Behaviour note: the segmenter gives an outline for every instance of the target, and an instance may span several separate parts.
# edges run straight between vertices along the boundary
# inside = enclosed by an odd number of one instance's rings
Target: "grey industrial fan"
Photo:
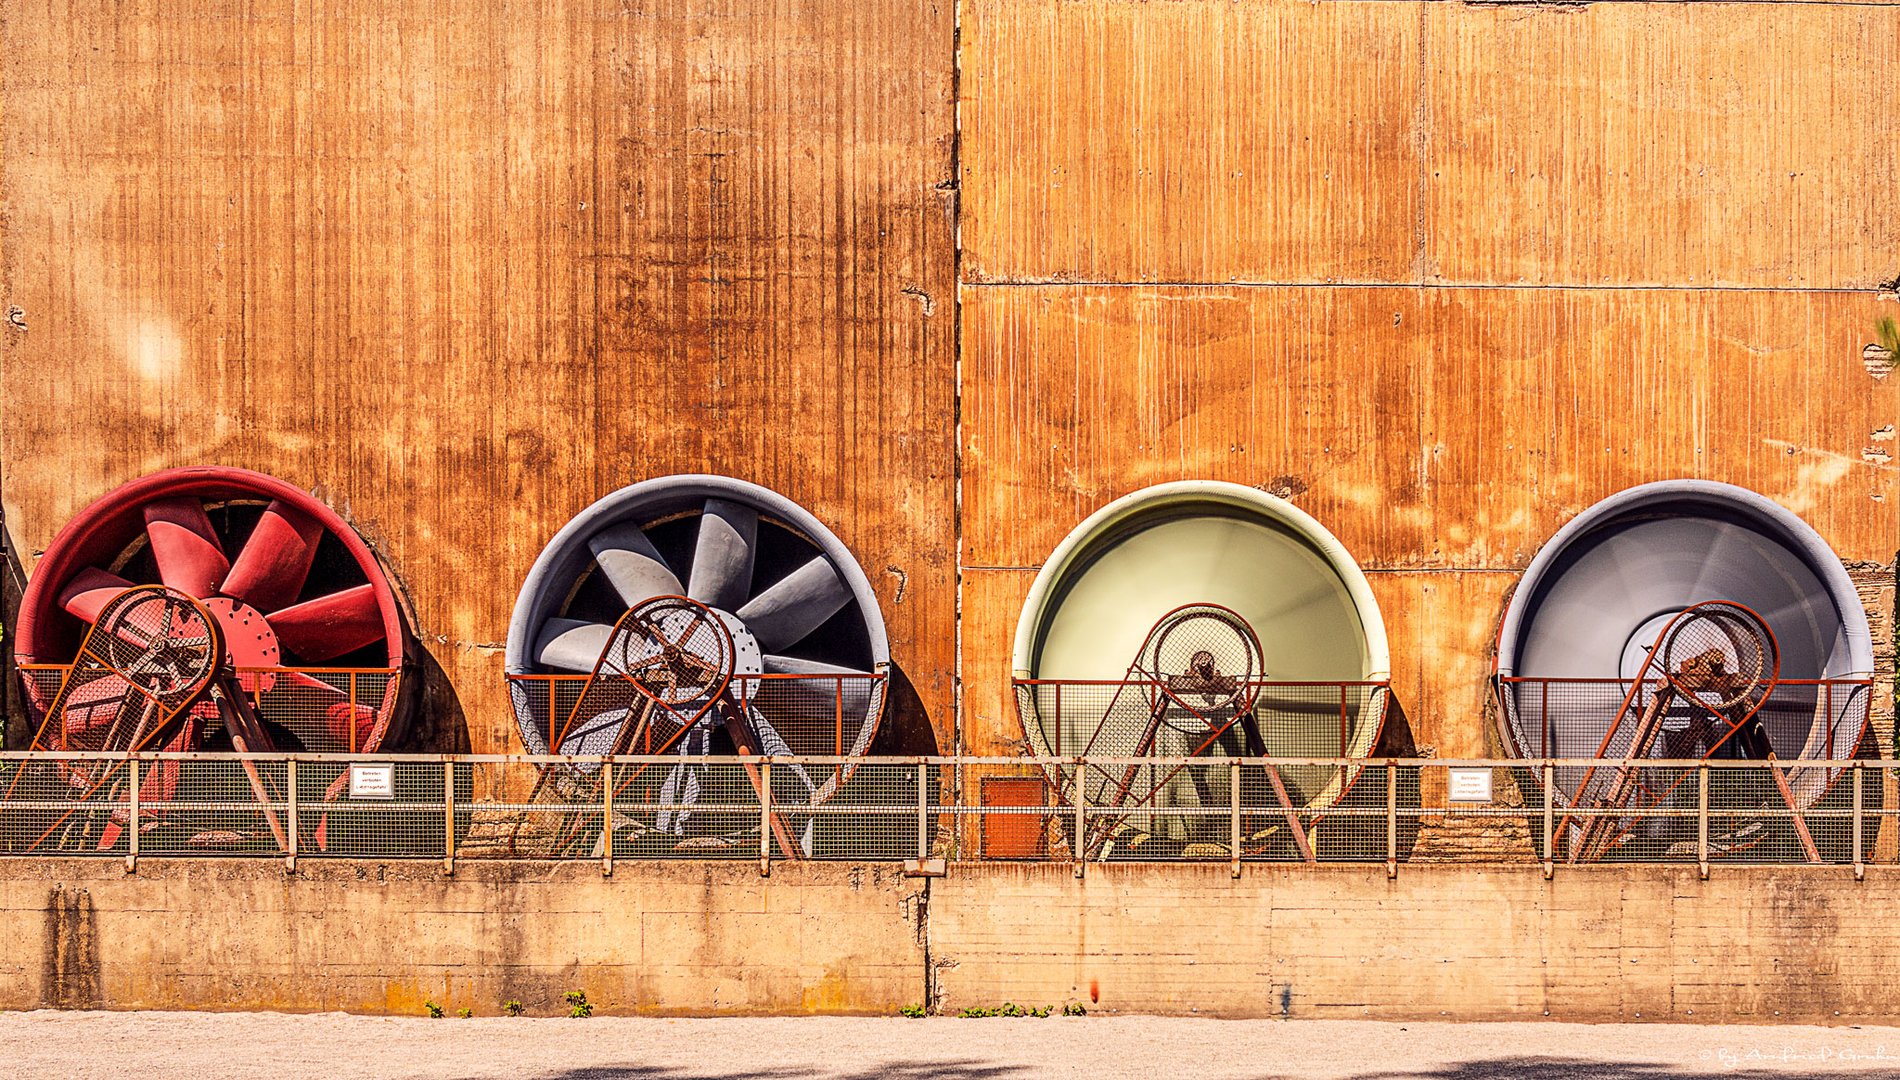
[[[1536,556],[1512,596],[1499,632],[1497,672],[1506,744],[1522,756],[1564,758],[1774,758],[1786,762],[1847,758],[1857,752],[1867,725],[1873,658],[1865,612],[1844,567],[1820,537],[1793,513],[1760,495],[1726,484],[1683,479],[1632,488],[1592,506],[1558,532]],[[1777,659],[1776,677],[1753,685],[1746,725],[1711,721],[1717,715],[1734,718],[1737,702],[1715,703],[1684,689],[1682,664],[1696,657],[1712,658],[1730,674],[1757,652]],[[1767,792],[1766,800],[1801,812],[1816,805],[1840,770],[1793,765],[1771,771],[1788,796]],[[1585,808],[1603,802],[1606,773],[1598,768],[1557,769],[1554,796],[1561,805]],[[1659,805],[1676,783],[1664,777],[1636,805]],[[1700,625],[1700,646],[1685,645],[1681,636]]]
[[[1035,579],[1017,627],[1013,662],[1018,706],[1030,747],[1040,755],[1200,757],[1209,756],[1350,758],[1370,753],[1385,718],[1390,666],[1382,621],[1370,588],[1349,553],[1321,525],[1289,503],[1254,489],[1221,482],[1179,482],[1145,489],[1113,502],[1082,523],[1058,546]],[[1086,781],[1091,802],[1187,808],[1225,799],[1225,783],[1188,784],[1213,772],[1199,765],[1186,771],[1150,770],[1124,785],[1125,770],[1102,770]],[[1217,662],[1206,678],[1239,678],[1241,722],[1208,724],[1189,707],[1192,694],[1164,700],[1197,670],[1196,654],[1204,651]],[[1271,770],[1292,806],[1313,811],[1336,801],[1355,777],[1357,769],[1298,766]],[[1160,826],[1186,837],[1185,814]],[[1212,638],[1228,644],[1187,648],[1177,642]]]
[[[890,657],[883,621],[867,579],[844,545],[811,514],[771,490],[731,478],[695,475],[648,480],[608,495],[569,522],[542,552],[523,585],[510,624],[506,665],[523,743],[532,754],[669,753],[679,760],[668,769],[629,770],[616,785],[664,807],[641,825],[674,842],[714,845],[758,818],[714,811],[716,776],[694,760],[716,752],[859,757],[868,750],[882,715]],[[851,768],[809,769],[781,769],[791,788],[774,785],[775,802],[812,806],[827,802],[850,777]],[[697,695],[670,702],[657,674],[708,680]],[[808,819],[800,847],[812,845]]]

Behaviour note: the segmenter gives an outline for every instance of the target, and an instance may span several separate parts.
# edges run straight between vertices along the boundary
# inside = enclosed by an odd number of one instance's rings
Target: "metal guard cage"
[[[355,753],[377,746],[376,736],[388,730],[400,697],[401,669],[394,668],[309,667],[235,667],[230,669],[244,687],[259,716],[267,723],[289,731],[299,745],[278,747],[282,750],[318,753]],[[46,726],[47,712],[73,665],[65,664],[21,664],[19,669],[25,693],[26,712],[31,731],[38,733]],[[200,705],[200,718],[215,725],[215,711]],[[339,718],[339,709],[347,709],[348,722]],[[359,719],[371,716],[374,722],[366,725]],[[333,693],[323,691],[316,683],[332,688]]]
[[[733,676],[728,688],[739,711],[766,714],[779,735],[802,755],[817,758],[781,768],[770,784],[773,805],[790,814],[834,804],[844,807],[889,798],[889,784],[862,769],[885,704],[889,676],[879,673],[820,674],[763,673]],[[682,738],[670,752],[657,744],[651,724],[624,752],[639,755],[665,754],[666,765],[642,764],[621,770],[612,777],[613,801],[643,807],[616,822],[622,843],[648,855],[717,854],[738,849],[756,828],[756,813],[732,807],[757,805],[755,789],[762,779],[707,769],[701,759],[720,750],[715,744]],[[517,716],[529,717],[548,744],[583,754],[605,752],[619,728],[615,714],[624,712],[637,692],[629,680],[598,681],[590,694],[586,675],[532,673],[507,676]],[[594,766],[585,763],[544,769],[493,794],[522,806],[490,812],[474,824],[477,840],[529,857],[563,844],[561,837],[523,834],[522,822],[546,816],[528,808],[582,797],[595,800],[602,784]],[[907,825],[886,830],[869,821],[853,821],[849,829],[824,829],[840,819],[803,818],[812,827],[799,844],[808,854],[820,849],[874,859],[915,848],[914,830]]]
[[[1237,812],[1249,820],[1244,853],[1260,854],[1279,843],[1307,862],[1316,857],[1308,834],[1326,809],[1343,802],[1364,769],[1344,761],[1314,762],[1313,758],[1360,759],[1372,754],[1384,726],[1390,702],[1390,681],[1306,681],[1248,680],[1233,701],[1202,707],[1160,679],[1072,680],[1013,679],[1016,704],[1033,754],[1041,758],[1112,757],[1128,762],[1114,767],[1053,765],[1044,770],[1044,781],[1062,804],[1073,802],[1075,778],[1080,775],[1084,801],[1112,810],[1081,843],[1091,858],[1143,857],[1140,847],[1201,844],[1196,817]],[[1234,771],[1184,767],[1183,759],[1216,760],[1250,758]],[[1273,758],[1308,759],[1277,764]]]
[[[1665,680],[1657,676],[1638,680],[1500,676],[1495,681],[1506,730],[1516,752],[1524,758],[1591,759],[1602,764],[1570,764],[1548,770],[1551,801],[1560,808],[1590,808],[1615,800],[1632,823],[1647,816],[1647,839],[1658,842],[1682,839],[1664,835],[1669,814],[1682,814],[1694,794],[1689,768],[1637,767],[1633,797],[1609,800],[1610,788],[1631,757],[1635,726],[1621,725],[1600,750],[1602,720],[1665,693]],[[1801,816],[1831,804],[1837,783],[1849,770],[1842,762],[1862,754],[1869,727],[1874,684],[1873,678],[1781,679],[1766,694],[1755,713],[1769,728],[1808,730],[1806,745],[1784,748],[1762,769],[1724,774],[1729,786],[1749,784],[1754,788],[1716,791],[1712,798],[1727,809],[1727,843],[1715,843],[1714,856],[1742,849],[1737,839],[1763,833],[1768,818],[1786,822],[1815,851]],[[1658,738],[1636,761],[1675,758],[1666,741]],[[1561,848],[1567,843],[1561,823],[1554,841]],[[1529,786],[1541,786],[1541,779],[1525,777]],[[1763,813],[1746,813],[1758,804]],[[1689,827],[1678,820],[1675,831]]]

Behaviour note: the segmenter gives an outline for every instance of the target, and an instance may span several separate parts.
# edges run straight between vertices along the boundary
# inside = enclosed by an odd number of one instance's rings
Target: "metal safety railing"
[[[1596,863],[1842,865],[1894,862],[1900,834],[1900,763],[1883,760],[1802,761],[1545,759],[1175,758],[545,756],[10,752],[0,755],[0,855],[147,858],[312,858],[581,860],[652,859],[823,860],[917,862],[1009,861],[1181,863],[1375,864],[1471,863],[1555,867]],[[1349,783],[1316,785],[1309,778],[1343,776]],[[1331,792],[1325,801],[1301,801],[1309,791]]]
[[[390,668],[309,667],[239,667],[230,669],[238,687],[260,718],[296,742],[292,749],[327,752],[357,752],[371,745],[367,740],[378,735],[394,709],[401,685],[401,670]],[[49,710],[73,665],[23,664],[18,667],[26,690],[25,700],[29,728],[42,745],[59,746],[68,733],[49,729]],[[100,696],[88,703],[68,706],[66,724],[74,730],[88,728],[91,712],[107,724],[120,707],[118,699],[126,693],[122,681],[118,695]],[[194,711],[207,723],[216,723],[217,711],[207,702],[200,702]]]

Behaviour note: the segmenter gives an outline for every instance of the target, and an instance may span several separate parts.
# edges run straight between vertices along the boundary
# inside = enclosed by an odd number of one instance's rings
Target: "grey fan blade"
[[[800,678],[760,679],[753,702],[759,714],[779,719],[798,753],[841,754],[850,752],[865,735],[863,731],[877,685],[870,672],[789,656],[768,654],[762,659],[767,674],[805,676]],[[835,788],[836,776],[826,786]]]
[[[542,631],[537,656],[542,665],[579,673],[592,673],[613,634],[613,626],[562,618],[549,619]]]
[[[758,522],[757,512],[749,506],[713,497],[706,501],[699,529],[687,593],[689,597],[719,609],[736,613],[737,606],[744,602],[751,588]]]
[[[872,673],[863,670],[839,666],[797,657],[774,654],[768,654],[762,657],[765,672],[781,674],[857,677],[866,676]]]
[[[805,676],[812,678],[762,680],[761,698],[768,700],[781,693],[791,700],[792,707],[807,710],[822,708],[830,712],[841,699],[846,709],[861,708],[871,689],[870,672],[790,656],[767,654],[762,658],[766,673]]]
[[[811,560],[747,603],[734,614],[748,627],[764,649],[781,649],[796,644],[850,603],[850,592],[835,570],[824,557]]]
[[[644,532],[635,524],[629,522],[612,526],[588,537],[588,545],[602,571],[612,584],[623,604],[630,608],[654,596],[679,595],[685,592],[678,578]]]

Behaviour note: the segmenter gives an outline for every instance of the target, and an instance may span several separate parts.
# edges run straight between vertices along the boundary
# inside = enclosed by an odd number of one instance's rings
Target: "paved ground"
[[[1900,1078],[1900,1028],[1749,1027],[1633,1025],[1382,1023],[1330,1021],[1226,1021],[1170,1018],[932,1019],[443,1019],[358,1017],[341,1015],[32,1012],[0,1014],[0,1064],[8,1078],[157,1076],[180,1080],[239,1078],[346,1080],[371,1077],[536,1078],[543,1080],[693,1080],[697,1078],[940,1077],[957,1080],[1069,1077],[1329,1078],[1475,1080],[1523,1077],[1576,1077],[1594,1080],[1816,1075]]]

